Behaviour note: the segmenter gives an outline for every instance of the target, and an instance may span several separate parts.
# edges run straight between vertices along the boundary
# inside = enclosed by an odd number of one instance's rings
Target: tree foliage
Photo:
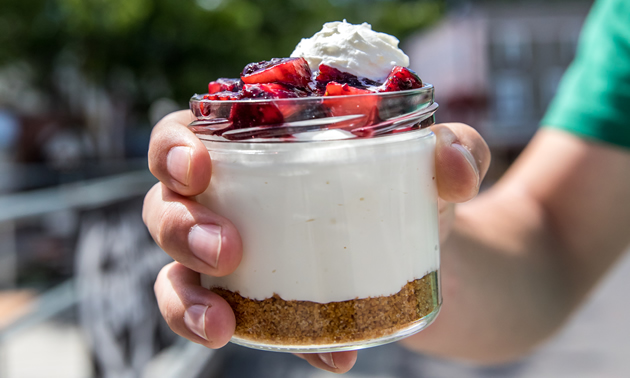
[[[0,5],[0,67],[19,61],[28,65],[33,74],[33,83],[56,101],[62,101],[55,95],[56,85],[50,74],[65,64],[75,64],[85,76],[114,95],[123,88],[132,109],[141,110],[157,98],[166,96],[185,104],[192,93],[204,91],[206,82],[218,77],[236,77],[244,65],[251,62],[289,55],[300,38],[312,35],[327,21],[346,19],[352,23],[370,22],[375,30],[387,32],[402,38],[438,19],[443,9],[443,0],[421,0],[413,1],[391,0],[106,0],[1,0]]]

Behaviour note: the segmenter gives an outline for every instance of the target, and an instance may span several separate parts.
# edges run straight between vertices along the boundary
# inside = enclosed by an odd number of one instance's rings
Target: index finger
[[[211,164],[209,155],[204,145],[186,126],[193,121],[193,114],[188,110],[182,110],[168,115],[158,122],[152,131],[148,156],[149,168],[154,176],[170,189],[184,196],[193,196],[199,194],[205,190],[209,184],[211,172]]]

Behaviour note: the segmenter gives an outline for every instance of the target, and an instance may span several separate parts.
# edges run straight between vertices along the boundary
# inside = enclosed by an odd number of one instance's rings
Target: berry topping
[[[357,76],[344,72],[332,67],[323,64],[319,66],[319,71],[315,79],[317,89],[321,91],[325,88],[329,82],[334,82],[342,84],[347,84],[354,87],[363,89],[372,86],[378,86],[380,83],[371,80],[366,78],[358,78]]]
[[[238,100],[244,97],[242,95],[240,92],[222,91],[220,92],[213,93],[211,94],[207,94],[203,96],[203,99],[211,100],[215,101],[234,100]]]
[[[238,92],[233,92],[224,91],[215,93],[203,95],[203,100],[211,100],[211,102],[200,102],[200,111],[202,116],[209,117],[212,113],[216,117],[220,118],[229,116],[229,111],[226,112],[226,109],[231,109],[229,105],[218,103],[213,102],[216,101],[221,101],[238,100],[242,98],[241,94]]]
[[[234,92],[238,92],[242,87],[243,83],[240,79],[220,78],[215,81],[210,82],[208,85],[208,93],[211,94],[224,91]]]
[[[352,86],[348,84],[342,84],[332,81],[334,82],[330,82],[326,85],[325,96],[329,96],[352,95],[357,95],[375,93],[372,91],[367,89],[363,89]]]
[[[255,104],[237,103],[232,108],[230,115],[230,119],[232,120],[233,128],[247,128],[255,126],[268,125],[281,123],[285,120],[280,110],[275,105],[268,103]]]
[[[330,110],[331,115],[335,116],[358,115],[363,115],[363,117],[352,120],[348,126],[361,126],[373,123],[378,119],[378,98],[374,96],[362,96],[354,98],[339,98],[336,96],[353,95],[365,95],[374,93],[373,91],[365,89],[356,88],[347,84],[342,84],[335,82],[327,83],[324,103]]]
[[[262,84],[244,84],[242,91],[242,98],[260,98],[264,99],[287,98],[305,97],[309,94],[304,90],[282,84],[272,83],[266,83]]]
[[[395,66],[390,73],[383,84],[379,89],[379,92],[388,92],[406,90],[411,89],[420,88],[424,85],[421,80],[415,72],[405,67]]]
[[[241,76],[242,81],[247,84],[266,83],[278,83],[287,84],[299,87],[306,87],[311,80],[312,73],[307,62],[304,58],[275,58],[271,60],[248,64],[244,69]]]
[[[227,126],[211,130],[216,136],[227,132],[224,138],[233,139],[284,135],[290,128],[290,133],[303,131],[310,124],[302,122],[314,119],[341,117],[330,127],[352,129],[357,136],[370,136],[376,132],[374,126],[397,115],[407,103],[397,97],[375,96],[376,92],[389,92],[420,88],[424,85],[419,77],[411,70],[398,66],[394,66],[383,83],[351,74],[323,64],[319,66],[318,72],[312,74],[307,62],[304,58],[275,58],[268,61],[248,64],[243,71],[240,79],[221,78],[208,84],[208,94],[201,96],[205,100],[199,104],[198,113],[208,122],[214,122],[213,127],[221,123]],[[317,101],[273,101],[279,99],[294,99],[313,96],[323,96]],[[275,125],[284,125],[281,127],[266,127]],[[235,130],[247,128],[241,133]],[[293,122],[301,123],[294,126]],[[242,100],[233,102],[220,102]]]

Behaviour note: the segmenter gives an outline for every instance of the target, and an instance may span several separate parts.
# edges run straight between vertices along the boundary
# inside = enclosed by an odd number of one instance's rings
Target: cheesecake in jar
[[[304,56],[269,61],[246,67],[240,79],[222,79],[209,83],[209,94],[193,96],[190,106],[197,119],[189,126],[208,148],[212,163],[212,176],[209,188],[195,199],[211,210],[231,220],[242,235],[243,257],[238,269],[224,277],[202,276],[202,285],[223,297],[231,305],[236,317],[235,343],[259,349],[292,352],[323,352],[364,348],[397,340],[427,327],[437,315],[440,305],[437,195],[434,166],[435,137],[428,127],[434,120],[433,88],[404,67],[393,63],[383,77],[369,78],[326,65],[321,58],[315,71]],[[351,24],[337,23],[337,30]]]

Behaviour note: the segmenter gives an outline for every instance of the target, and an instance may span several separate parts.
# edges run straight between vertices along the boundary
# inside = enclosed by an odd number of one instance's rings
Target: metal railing
[[[146,282],[154,279],[153,273],[169,259],[152,241],[143,239],[146,233],[137,208],[125,208],[127,201],[140,200],[157,180],[145,169],[112,176],[62,185],[56,187],[0,196],[0,263],[2,269],[11,280],[15,279],[14,273],[17,269],[17,253],[15,239],[16,226],[21,222],[39,218],[58,212],[80,212],[82,216],[75,256],[75,276],[56,286],[38,295],[29,312],[0,331],[0,345],[23,332],[44,322],[49,321],[65,311],[75,308],[79,310],[80,323],[89,339],[101,338],[98,340],[87,340],[96,363],[107,364],[128,359],[121,354],[130,353],[115,342],[107,344],[104,339],[115,340],[118,332],[125,327],[133,330],[140,323],[127,324],[136,312],[131,304],[124,305],[120,292],[110,293],[112,283],[122,281],[134,283],[129,288],[130,295],[127,301],[153,301],[150,313],[143,314],[154,327],[160,320],[152,295],[133,293],[144,288]],[[179,338],[169,347],[129,368],[123,368],[126,377],[195,377],[203,371],[214,351]],[[103,268],[105,259],[116,261],[125,260],[112,270],[111,263],[108,268]],[[102,376],[114,376],[111,371],[122,371],[120,367],[108,370],[101,366]],[[142,334],[134,336],[150,338],[151,329]],[[119,356],[112,362],[103,356]],[[101,209],[113,206],[114,210],[105,211]],[[12,286],[16,283],[5,282],[3,286]],[[154,343],[152,339],[145,341],[146,345]],[[120,203],[124,204],[121,209],[114,208]],[[140,269],[128,269],[129,265]],[[108,350],[102,350],[105,344]],[[109,312],[102,310],[109,307]]]

